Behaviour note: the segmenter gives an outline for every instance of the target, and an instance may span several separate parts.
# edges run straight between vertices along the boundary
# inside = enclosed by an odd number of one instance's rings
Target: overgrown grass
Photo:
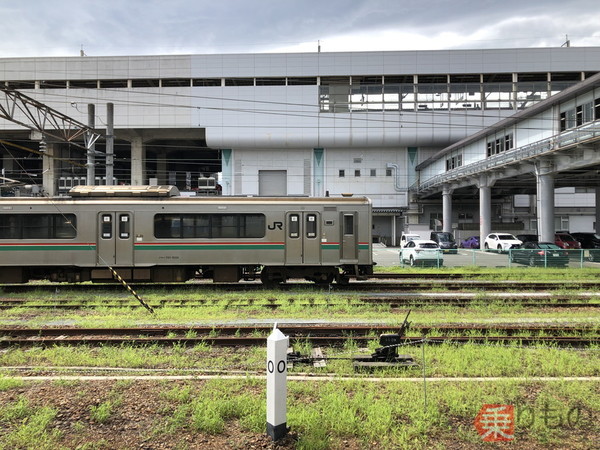
[[[599,384],[595,382],[577,383],[570,382],[524,383],[509,381],[490,383],[440,383],[427,385],[427,402],[423,385],[418,383],[373,383],[361,381],[334,381],[323,383],[304,381],[288,383],[288,406],[287,423],[299,437],[297,449],[318,449],[341,448],[347,440],[357,441],[364,448],[424,448],[432,446],[444,447],[444,439],[450,434],[449,443],[463,440],[474,444],[483,442],[471,423],[484,404],[513,404],[517,413],[516,435],[517,442],[569,445],[569,438],[563,438],[564,427],[592,435],[600,430],[600,425],[592,419],[599,410]],[[167,433],[175,435],[181,430],[192,430],[215,434],[221,433],[228,422],[237,421],[243,430],[264,434],[265,418],[265,403],[264,388],[242,381],[210,381],[200,387],[189,384],[168,390],[163,394],[168,403],[163,412],[169,418],[166,423],[155,429],[155,434]],[[552,408],[554,417],[562,417],[563,428],[544,421],[543,415],[547,408]],[[577,422],[566,423],[567,415],[577,408],[582,414]]]
[[[52,449],[61,448],[58,444],[61,434],[57,431],[51,429],[51,424],[57,413],[57,409],[46,406],[38,407],[32,406],[25,397],[21,396],[14,402],[0,406],[0,430],[6,430],[6,433],[0,433],[0,449],[32,448],[41,449]]]
[[[217,348],[199,346],[187,348],[182,346],[166,347],[155,345],[140,347],[123,345],[112,347],[79,347],[75,350],[69,347],[37,347],[26,349],[13,348],[0,357],[0,369],[7,375],[12,374],[8,368],[3,370],[1,366],[24,366],[37,367],[40,372],[46,368],[91,367],[112,367],[124,369],[162,369],[172,373],[188,374],[190,370],[210,373],[217,371],[232,371],[252,373],[264,373],[266,352],[265,347],[241,349]],[[503,345],[492,343],[484,345],[469,343],[455,345],[446,343],[425,346],[425,364],[427,377],[539,377],[600,376],[600,350],[598,346],[585,350],[576,350],[541,344],[535,347],[521,347],[517,345]],[[309,365],[296,365],[291,372],[328,373],[350,376],[354,375],[350,359],[357,354],[369,355],[378,345],[378,339],[374,336],[366,349],[361,349],[351,339],[344,348],[337,349],[329,348],[324,350],[325,357],[331,358],[326,368],[314,368]],[[407,369],[391,369],[379,371],[380,375],[391,377],[412,377],[421,375],[421,368]],[[399,349],[399,353],[412,355],[418,365],[422,364],[422,349],[418,346],[404,346]],[[309,357],[313,346],[307,341],[301,341],[293,349]],[[0,378],[0,390],[10,388],[19,384],[9,378]]]

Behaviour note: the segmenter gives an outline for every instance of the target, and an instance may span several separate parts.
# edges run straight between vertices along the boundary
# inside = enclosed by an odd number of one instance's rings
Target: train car
[[[174,186],[77,186],[70,191],[70,197],[46,198],[0,198],[0,283],[17,283],[37,279],[72,282],[105,281],[113,278],[110,268],[115,269],[123,279],[139,282],[180,282],[196,277],[212,278],[215,282],[232,282],[259,278],[265,283],[279,283],[291,278],[304,278],[318,283],[345,282],[351,277],[363,277],[372,274],[371,205],[369,198],[359,197],[320,198],[300,197],[181,197]]]

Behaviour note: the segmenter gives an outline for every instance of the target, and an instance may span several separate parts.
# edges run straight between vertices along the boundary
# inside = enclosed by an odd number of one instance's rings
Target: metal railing
[[[600,269],[600,249],[545,250],[539,253],[535,250],[527,249],[512,249],[503,251],[497,250],[459,249],[457,253],[444,253],[440,250],[437,255],[426,260],[417,260],[411,265],[406,255],[406,250],[398,249],[398,265],[402,267],[416,266],[423,267],[465,267],[469,266],[482,267],[490,267],[525,268],[529,267],[556,268],[596,268]]]
[[[559,151],[571,146],[584,143],[589,143],[600,139],[600,121],[596,121],[584,125],[576,129],[570,130],[554,136],[511,150],[484,159],[473,163],[462,166],[434,176],[425,181],[415,183],[409,189],[416,192],[427,190],[459,179],[464,178],[490,170],[497,169],[504,166],[531,158]]]

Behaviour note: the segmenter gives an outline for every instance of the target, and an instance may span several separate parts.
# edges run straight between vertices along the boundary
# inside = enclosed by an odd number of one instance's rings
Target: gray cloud
[[[324,51],[351,50],[362,44],[369,49],[442,48],[472,48],[530,46],[559,46],[567,33],[574,45],[600,45],[600,8],[595,0],[527,2],[512,0],[499,1],[433,0],[426,2],[414,0],[328,0],[324,1],[250,0],[195,1],[189,0],[103,0],[64,0],[57,2],[30,0],[0,7],[3,25],[0,29],[0,56],[37,56],[78,55],[81,44],[89,55],[114,55],[170,53],[259,52],[293,48],[305,44],[323,40]],[[357,44],[351,40],[354,35],[361,36]]]

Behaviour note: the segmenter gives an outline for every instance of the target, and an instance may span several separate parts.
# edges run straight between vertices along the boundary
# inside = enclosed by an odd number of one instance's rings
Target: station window
[[[339,169],[339,176],[340,178],[345,177],[345,170],[343,169]]]
[[[160,81],[159,79],[132,79],[132,87],[135,88],[155,88],[159,87]]]
[[[164,87],[190,87],[191,85],[191,80],[188,78],[174,78],[172,79],[162,79],[161,82],[161,86]]]
[[[488,142],[487,143],[487,148],[486,153],[488,157],[510,150],[514,147],[514,138],[512,132]],[[461,163],[462,166],[462,160]]]
[[[458,154],[460,155],[455,155],[451,157],[446,160],[446,169],[447,171],[452,170],[461,166],[462,166],[462,154]]]
[[[361,175],[361,171],[360,169],[356,169],[354,172],[354,176],[356,177],[360,177]]]
[[[22,90],[23,89],[34,89],[35,87],[35,81],[8,81],[8,87],[12,89]]]
[[[154,237],[159,238],[205,238],[209,239],[218,238],[261,238],[265,236],[266,220],[264,214],[157,214],[154,218]]]
[[[69,83],[69,88],[72,89],[95,89],[99,86],[97,80],[71,80]]]
[[[0,239],[71,239],[75,238],[77,234],[76,225],[76,216],[73,214],[0,214]]]
[[[114,79],[116,80],[100,80],[100,87],[106,89],[128,88],[128,80],[122,79],[118,80]]]
[[[49,81],[40,81],[40,89],[66,89],[67,85],[67,81],[55,80],[51,80]]]
[[[317,78],[315,77],[288,77],[287,82],[289,86],[304,85],[316,85],[317,83]]]
[[[254,78],[229,78],[225,79],[225,86],[253,86],[254,84]]]
[[[200,86],[221,86],[221,79],[219,78],[212,78],[208,79],[204,78],[205,79],[193,79],[191,84],[195,87]]]
[[[256,78],[256,85],[259,86],[273,86],[277,85],[284,86],[286,85],[286,78],[284,77],[278,77],[280,78],[272,77],[274,78],[268,77],[270,78]]]
[[[370,169],[370,175],[371,177],[375,177],[377,176],[377,172],[376,169]]]

